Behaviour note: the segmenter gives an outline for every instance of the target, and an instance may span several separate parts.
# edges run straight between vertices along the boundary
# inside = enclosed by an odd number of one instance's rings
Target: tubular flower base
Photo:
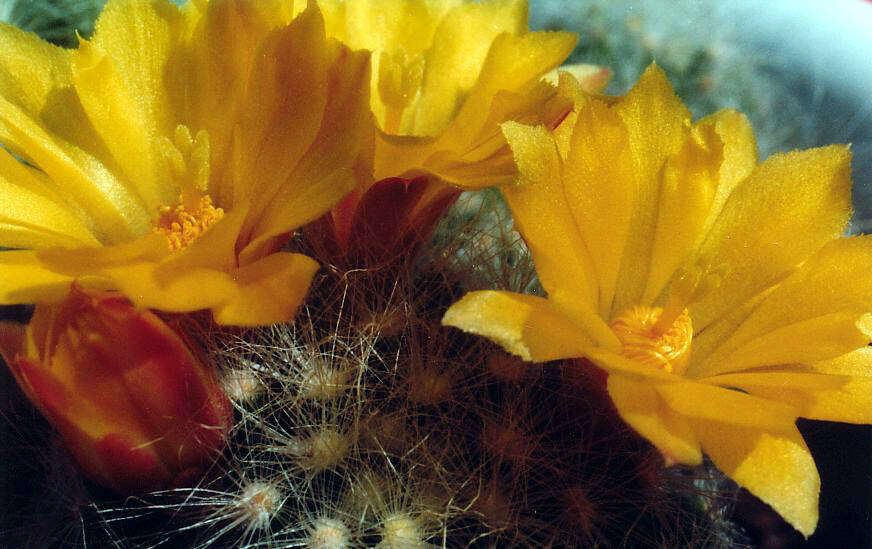
[[[199,362],[175,332],[151,312],[138,309],[117,293],[85,290],[74,285],[68,298],[60,305],[39,305],[27,330],[18,325],[0,324],[0,350],[22,389],[56,428],[83,469],[99,483],[123,493],[135,493],[181,484],[201,476],[204,468],[221,453],[232,417],[231,404],[208,368]]]
[[[291,320],[318,266],[310,257],[277,251],[290,232],[322,215],[359,183],[354,170],[361,152],[369,150],[373,129],[369,107],[369,53],[351,51],[326,37],[322,17],[316,5],[303,10],[293,2],[193,1],[181,9],[164,0],[110,0],[97,22],[94,38],[73,51],[56,48],[8,25],[0,26],[4,54],[0,64],[0,142],[17,157],[0,150],[0,198],[5,206],[0,226],[0,245],[21,250],[0,253],[0,303],[52,302],[64,298],[73,279],[87,286],[121,290],[139,305],[167,311],[210,309],[219,323],[249,326]]]
[[[431,176],[424,175],[410,179],[400,178],[390,178],[379,181],[362,193],[355,191],[342,200],[332,212],[308,227],[309,238],[332,263],[349,268],[360,266],[385,268],[400,263],[407,263],[414,260],[420,247],[425,244],[433,229],[446,211],[456,200],[460,193],[459,189],[442,185]],[[438,195],[428,196],[428,191],[437,186],[442,190]]]
[[[794,423],[797,417],[856,423],[872,423],[872,355],[868,346],[872,332],[872,240],[868,237],[842,238],[850,215],[850,154],[846,146],[834,146],[776,155],[757,166],[754,136],[744,116],[725,110],[694,123],[658,67],[651,66],[627,95],[616,99],[580,94],[574,113],[552,133],[546,127],[506,123],[503,127],[521,174],[516,183],[501,188],[531,252],[547,298],[496,291],[471,292],[447,311],[442,323],[491,338],[516,355],[536,362],[583,357],[608,371],[608,392],[623,419],[660,450],[670,463],[698,464],[706,453],[721,470],[772,507],[806,537],[814,531],[818,517],[819,477],[811,456]]]

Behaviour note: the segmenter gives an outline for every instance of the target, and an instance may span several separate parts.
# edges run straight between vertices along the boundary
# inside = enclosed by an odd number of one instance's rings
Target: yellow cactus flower
[[[576,43],[576,35],[566,32],[529,32],[527,26],[527,1],[519,0],[317,0],[325,15],[327,33],[353,48],[371,50],[373,63],[370,104],[380,130],[377,134],[371,176],[333,212],[331,223],[340,249],[347,248],[349,226],[370,201],[365,195],[375,184],[379,202],[385,199],[400,203],[405,212],[392,229],[400,242],[419,241],[428,236],[430,226],[459,195],[458,187],[475,188],[506,182],[517,174],[510,152],[498,125],[508,119],[553,126],[571,109],[572,103],[558,93],[555,87],[543,80],[543,76],[566,59]],[[386,184],[399,195],[392,198],[378,182],[401,177],[404,186],[392,181]],[[403,256],[404,247],[383,246],[392,256]],[[357,224],[365,228],[373,223],[364,222]],[[369,248],[359,255],[371,256]],[[368,242],[369,234],[359,240]]]
[[[0,246],[19,249],[0,253],[0,303],[52,302],[64,298],[73,279],[88,287],[120,290],[139,305],[170,311],[210,309],[219,323],[250,325],[290,320],[305,294],[318,264],[303,255],[278,251],[286,236],[305,223],[319,217],[358,184],[353,167],[374,132],[369,109],[369,53],[351,51],[325,35],[323,18],[316,5],[304,10],[292,0],[190,2],[182,9],[167,0],[110,0],[97,22],[95,36],[72,51],[57,48],[10,26],[0,26],[0,141],[9,152],[0,150]]]
[[[806,537],[814,531],[818,517],[819,475],[795,423],[797,417],[856,423],[872,423],[872,278],[872,238],[843,236],[850,213],[850,152],[844,145],[778,154],[758,165],[752,130],[742,114],[724,110],[691,124],[690,116],[657,66],[651,66],[626,96],[610,99],[582,95],[574,113],[555,131],[513,123],[502,125],[521,173],[518,182],[501,188],[531,252],[547,298],[499,291],[471,292],[447,311],[443,323],[488,337],[526,360],[541,361],[582,357],[608,371],[607,389],[621,417],[673,462],[699,464],[705,452],[722,471],[770,505]]]

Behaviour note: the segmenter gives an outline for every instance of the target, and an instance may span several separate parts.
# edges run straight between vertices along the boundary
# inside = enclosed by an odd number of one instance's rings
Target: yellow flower
[[[582,97],[574,113],[555,131],[508,122],[503,127],[521,172],[519,181],[502,189],[529,247],[547,298],[496,291],[471,292],[447,311],[443,323],[491,338],[519,356],[536,362],[584,356],[608,372],[608,390],[622,418],[672,461],[699,464],[704,451],[724,473],[765,501],[806,536],[815,530],[820,477],[794,422],[797,417],[857,423],[872,422],[872,290],[872,238],[841,238],[850,214],[850,155],[846,146],[834,146],[775,155],[758,166],[752,131],[743,115],[725,110],[694,123],[659,69],[653,65],[626,96],[619,98]]]
[[[244,325],[278,322],[292,318],[318,265],[303,255],[276,251],[293,230],[323,214],[357,184],[353,166],[373,132],[369,107],[369,53],[353,52],[326,37],[323,18],[315,5],[304,11],[291,0],[190,2],[182,9],[165,0],[111,0],[98,20],[94,37],[73,51],[60,49],[9,26],[0,26],[0,142],[26,164],[0,150],[0,245],[21,250],[0,253],[0,303],[58,301],[74,279],[87,286],[121,290],[139,305],[171,311],[211,309],[217,322]]]
[[[508,119],[553,125],[571,109],[571,103],[557,94],[554,86],[542,81],[542,76],[565,60],[576,44],[575,34],[564,32],[528,32],[526,0],[487,0],[479,3],[466,0],[318,0],[325,14],[327,33],[351,47],[372,51],[372,91],[370,104],[380,129],[376,139],[372,180],[359,188],[358,200],[373,182],[395,177],[407,178],[411,186],[425,186],[416,202],[411,218],[439,203],[450,205],[459,190],[444,183],[467,187],[480,187],[508,181],[517,173],[512,158],[498,125]],[[436,178],[420,178],[424,172]],[[357,205],[348,203],[345,212]]]

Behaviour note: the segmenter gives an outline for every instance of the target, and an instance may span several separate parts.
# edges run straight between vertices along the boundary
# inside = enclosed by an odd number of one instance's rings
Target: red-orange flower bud
[[[222,449],[232,415],[231,404],[208,368],[195,358],[180,336],[150,311],[135,308],[127,299],[116,293],[87,290],[74,286],[65,302],[57,305],[38,305],[28,328],[11,324],[0,325],[0,350],[22,389],[60,433],[82,468],[99,483],[121,492],[134,493],[174,485],[196,473]]]

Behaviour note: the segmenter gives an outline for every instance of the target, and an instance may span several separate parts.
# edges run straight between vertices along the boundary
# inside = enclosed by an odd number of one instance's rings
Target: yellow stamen
[[[185,204],[182,196],[179,203],[176,207],[162,206],[159,211],[160,215],[153,225],[153,232],[164,234],[167,238],[169,246],[173,252],[184,248],[201,236],[206,230],[223,217],[225,210],[213,206],[211,196],[203,195],[197,201],[195,208],[189,209]]]
[[[693,332],[692,322],[687,309],[680,310],[665,327],[660,327],[660,319],[667,318],[666,313],[673,314],[670,309],[637,306],[623,312],[613,321],[611,328],[623,345],[622,355],[638,362],[660,368],[668,372],[679,374],[683,371],[689,361]]]

